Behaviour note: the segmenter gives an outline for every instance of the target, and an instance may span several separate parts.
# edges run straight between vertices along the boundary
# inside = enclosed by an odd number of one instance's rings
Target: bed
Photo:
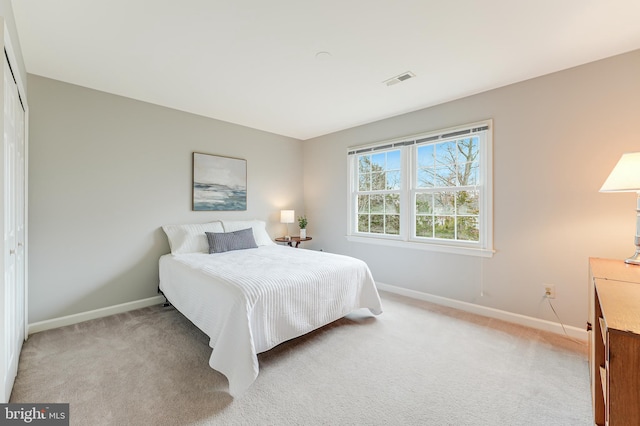
[[[369,269],[363,261],[346,256],[276,245],[268,236],[263,221],[221,221],[205,224],[164,226],[173,253],[162,256],[159,261],[160,289],[171,304],[209,337],[212,350],[209,365],[226,376],[229,382],[229,394],[238,396],[248,389],[258,376],[259,368],[257,354],[267,351],[281,343],[300,336],[341,318],[356,309],[367,308],[376,316],[382,312],[381,302]],[[248,228],[255,244],[210,254],[211,238],[244,233]]]

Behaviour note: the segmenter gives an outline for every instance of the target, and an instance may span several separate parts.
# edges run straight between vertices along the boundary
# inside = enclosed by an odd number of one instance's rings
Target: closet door
[[[17,89],[7,58],[3,54],[4,58],[3,79],[4,109],[3,134],[3,253],[3,286],[0,300],[2,307],[0,324],[2,324],[2,362],[1,369],[3,384],[0,394],[2,402],[7,402],[17,371],[19,356],[25,334],[25,212],[25,155],[24,132],[24,112]]]
[[[19,344],[18,354],[23,342],[26,338],[26,291],[26,175],[26,150],[25,127],[25,111],[17,87],[14,83],[15,110],[16,114],[15,119],[16,154],[15,173],[15,200],[16,252],[16,296],[15,300],[16,306],[16,339]]]

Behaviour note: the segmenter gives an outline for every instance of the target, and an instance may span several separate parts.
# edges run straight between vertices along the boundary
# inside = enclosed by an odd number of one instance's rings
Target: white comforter
[[[380,299],[368,266],[358,259],[322,252],[279,246],[262,246],[255,249],[231,251],[212,255],[201,253],[161,256],[160,261],[160,288],[171,303],[210,338],[210,345],[213,349],[209,365],[229,378],[229,394],[236,396],[245,391],[257,378],[259,369],[257,354],[268,350],[285,341],[302,335],[342,317],[357,308],[368,308],[376,315],[382,312]]]

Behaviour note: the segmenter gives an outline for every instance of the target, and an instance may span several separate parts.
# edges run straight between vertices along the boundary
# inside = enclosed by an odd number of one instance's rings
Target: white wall
[[[605,194],[597,192],[622,153],[640,150],[637,126],[640,115],[640,50],[626,54],[433,107],[324,136],[304,142],[304,186],[305,208],[309,222],[309,233],[314,239],[308,247],[356,256],[369,263],[376,281],[417,291],[552,321],[557,321],[543,297],[542,283],[555,283],[557,294],[554,304],[563,323],[583,328],[587,319],[588,305],[588,256],[624,258],[632,254],[635,225],[635,194]],[[497,253],[490,259],[346,242],[347,175],[346,147],[488,119],[494,119],[494,243]]]
[[[297,140],[35,76],[29,75],[29,103],[31,108],[29,184],[30,267],[29,323],[37,322],[155,296],[158,283],[158,258],[170,250],[160,225],[171,223],[197,223],[220,219],[260,219],[268,221],[268,229],[273,237],[284,235],[284,225],[279,224],[279,209],[291,208],[302,214],[302,145]],[[246,212],[191,212],[192,156],[193,151],[246,159],[248,176],[248,206]]]

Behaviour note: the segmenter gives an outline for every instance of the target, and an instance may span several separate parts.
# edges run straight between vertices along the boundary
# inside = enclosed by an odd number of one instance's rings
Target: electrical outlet
[[[554,299],[556,296],[556,292],[555,285],[549,284],[543,284],[544,292],[544,297]]]

